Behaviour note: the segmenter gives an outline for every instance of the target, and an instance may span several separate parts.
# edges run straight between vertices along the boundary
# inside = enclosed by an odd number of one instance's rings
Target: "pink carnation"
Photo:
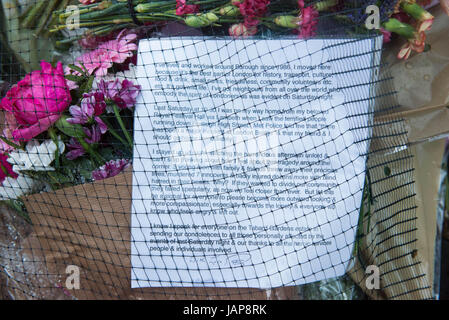
[[[238,37],[246,37],[255,35],[257,32],[257,27],[252,27],[248,28],[244,23],[238,23],[240,24],[235,24],[230,27],[228,31],[229,31],[230,36],[237,38]]]
[[[198,12],[199,10],[199,6],[197,5],[188,5],[186,4],[186,0],[176,0],[176,15],[180,15],[178,16],[189,14],[193,14]]]
[[[137,45],[134,43],[138,36],[134,33],[125,34],[125,29],[117,36],[117,39],[108,41],[102,44],[97,48],[100,50],[105,50],[110,61],[114,63],[122,63],[133,55],[133,51],[137,51]]]
[[[401,48],[397,56],[400,59],[408,59],[412,51],[419,53],[423,52],[425,49],[425,44],[426,36],[425,32],[421,32],[416,34],[414,38],[408,40]]]
[[[78,61],[82,63],[86,68],[89,74],[93,74],[95,72],[95,76],[104,76],[107,74],[107,70],[112,67],[112,62],[108,54],[105,50],[96,49],[83,55]]]
[[[244,25],[249,29],[257,26],[259,22],[258,17],[263,17],[267,11],[267,7],[271,2],[268,0],[244,0],[242,3],[235,1],[232,3],[239,8],[241,14],[244,18]]]
[[[81,62],[87,70],[89,74],[94,74],[99,77],[107,75],[108,69],[112,67],[114,63],[120,64],[124,62],[129,58],[133,56],[133,51],[137,50],[137,45],[134,43],[137,37],[137,35],[133,33],[125,34],[125,30],[124,30],[118,34],[117,38],[100,44],[97,49],[93,50],[82,55],[81,57],[77,58],[76,66],[81,66]],[[66,73],[77,74],[75,71],[66,68]],[[73,82],[69,85],[73,88]]]
[[[301,20],[297,23],[300,27],[299,32],[299,38],[305,39],[314,36],[316,33],[317,26],[319,13],[311,6],[304,8],[304,0],[298,0],[298,4],[301,10],[300,15]]]
[[[392,33],[389,31],[383,28],[380,28],[380,32],[382,33],[383,37],[383,43],[387,43],[391,41],[391,39]]]

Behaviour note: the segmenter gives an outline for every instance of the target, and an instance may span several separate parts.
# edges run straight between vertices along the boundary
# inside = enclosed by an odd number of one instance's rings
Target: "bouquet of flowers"
[[[398,54],[398,58],[408,58],[412,51],[421,52],[427,49],[425,32],[431,28],[434,17],[422,7],[430,2],[426,0],[325,0],[319,1],[301,0],[297,1],[281,0],[277,1],[263,0],[170,0],[161,1],[141,0],[80,0],[78,7],[67,7],[67,1],[53,1],[45,10],[41,0],[34,9],[24,15],[24,27],[30,27],[31,16],[45,13],[46,18],[41,18],[37,28],[36,32],[42,32],[45,26],[49,34],[56,35],[67,29],[81,28],[86,32],[73,36],[62,35],[65,38],[57,40],[59,45],[73,42],[77,40],[85,42],[89,39],[106,35],[116,30],[127,28],[134,28],[138,25],[157,26],[170,21],[177,21],[194,28],[206,28],[225,29],[232,37],[242,37],[255,35],[266,29],[283,34],[292,32],[304,39],[321,33],[319,27],[321,21],[332,20],[339,24],[347,34],[365,33],[372,28],[383,34],[385,42],[389,42],[394,34],[405,42]],[[376,6],[379,23],[375,26],[367,26],[370,15],[367,9]]]
[[[433,16],[423,8],[427,1],[402,0],[391,1],[371,0],[325,0],[321,1],[299,0],[286,1],[254,0],[171,0],[160,1],[140,0],[80,0],[74,9],[70,0],[38,0],[36,5],[29,7],[21,16],[22,27],[33,30],[35,35],[45,35],[51,38],[60,46],[68,45],[83,49],[80,55],[70,57],[71,63],[60,61],[41,61],[39,69],[30,72],[11,88],[1,85],[5,95],[0,97],[4,126],[0,133],[0,199],[11,205],[20,212],[25,207],[22,198],[30,194],[61,189],[117,176],[131,165],[133,142],[133,110],[141,89],[139,85],[121,74],[136,64],[137,41],[141,34],[145,35],[170,21],[180,23],[191,28],[201,28],[204,33],[221,30],[233,37],[253,36],[268,31],[280,34],[293,34],[302,39],[320,35],[325,26],[322,22],[331,20],[349,34],[368,32],[366,22],[370,15],[364,9],[374,4],[379,10],[379,28],[374,29],[388,42],[395,38],[404,41],[397,58],[406,59],[414,52],[426,51],[426,33],[433,25]],[[90,235],[77,230],[71,231],[66,226],[78,220],[77,211],[95,211],[80,205],[76,209],[59,206],[58,210],[71,210],[72,218],[63,219],[65,236],[73,242],[78,243],[88,238],[95,241],[102,232],[94,232]],[[46,216],[43,223],[36,227],[44,239],[47,231],[52,245],[59,245],[52,232],[60,232],[52,226],[61,222],[57,214],[53,214],[44,200],[36,203],[46,211],[38,214]],[[370,231],[371,194],[368,183],[364,189],[355,254],[361,252],[359,241],[364,230]],[[126,236],[120,235],[103,248],[122,246],[118,254],[129,256]],[[106,217],[114,214],[114,204],[120,201],[97,205],[97,213]],[[129,233],[128,215],[116,215],[125,220],[118,224],[115,216],[111,226],[122,228],[123,234]],[[108,223],[99,226],[96,215],[82,215],[92,227],[108,227]],[[74,25],[82,32],[65,32]],[[102,262],[100,257],[92,260],[97,264]],[[107,189],[107,195],[112,194],[113,190]],[[60,251],[52,249],[49,254]],[[118,276],[119,281],[127,276]],[[89,200],[88,194],[81,196]],[[369,221],[364,227],[364,219]],[[103,198],[97,197],[99,203]]]
[[[28,74],[8,91],[4,98],[0,100],[0,107],[4,115],[4,129],[0,138],[0,199],[12,201],[24,195],[42,190],[52,190],[96,180],[100,180],[117,175],[129,166],[132,153],[132,110],[141,87],[129,80],[109,74],[109,79],[105,77],[114,65],[118,68],[128,67],[137,49],[136,34],[124,30],[115,38],[105,42],[96,49],[80,56],[75,63],[64,67],[60,61],[53,65],[45,61],[41,61],[41,69]],[[108,52],[107,56],[100,53]],[[17,201],[12,202],[17,206]]]
[[[54,36],[59,44],[79,44],[83,51],[71,64],[40,62],[40,70],[32,71],[8,91],[0,103],[0,107],[4,112],[4,129],[0,138],[0,199],[9,200],[40,190],[52,190],[114,176],[129,166],[132,155],[132,110],[141,87],[126,78],[113,77],[112,70],[125,70],[136,63],[137,40],[141,34],[148,36],[148,31],[170,21],[181,22],[188,27],[199,28],[223,28],[233,37],[251,36],[268,29],[276,32],[296,34],[299,38],[309,38],[319,34],[321,20],[330,18],[343,25],[346,32],[366,32],[365,23],[369,16],[364,9],[371,4],[379,7],[380,31],[387,43],[395,35],[406,40],[398,54],[398,58],[408,58],[412,51],[421,52],[426,49],[426,31],[432,27],[433,16],[422,7],[423,3],[409,0],[387,1],[324,0],[320,1],[218,0],[171,0],[159,1],[137,0],[84,0],[69,11],[70,1],[51,1],[47,7],[43,5],[47,1],[37,1],[36,5],[29,7],[21,16],[23,27],[34,29],[38,35],[44,31]],[[73,12],[76,12],[78,27],[83,31],[75,36],[65,31],[73,21]]]

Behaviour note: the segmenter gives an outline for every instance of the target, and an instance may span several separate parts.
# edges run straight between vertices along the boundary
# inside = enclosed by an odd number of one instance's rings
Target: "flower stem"
[[[62,21],[73,14],[73,12],[66,12],[66,8],[62,9],[64,10],[55,11],[53,14],[53,15],[58,17],[60,21]],[[99,4],[97,3],[98,4],[94,4],[84,7],[81,8],[83,9],[79,9],[78,13],[81,15],[92,11],[97,10]]]
[[[124,139],[115,131],[110,123],[103,117],[102,116],[102,121],[107,125],[108,129],[108,131],[124,145],[124,146],[129,147],[129,145],[125,139]],[[132,148],[131,149],[132,151]]]
[[[109,16],[122,8],[124,8],[128,5],[125,3],[115,3],[117,4],[113,4],[107,8],[106,9],[89,12],[80,16],[81,21],[82,20],[88,20],[102,17]]]
[[[338,4],[338,0],[323,0],[325,1],[320,1],[315,3],[314,6],[317,11],[324,11]]]
[[[52,11],[58,4],[59,6],[59,0],[50,0],[46,7],[44,12],[41,16],[39,20],[38,25],[36,29],[34,34],[37,35],[41,34],[41,33],[52,15]]]
[[[107,26],[103,26],[99,27],[89,30],[89,31],[92,36],[96,36],[110,33],[111,32],[118,29],[122,29],[128,26],[128,24],[118,24],[120,25]],[[56,42],[57,45],[60,45],[74,42],[84,37],[84,35],[80,35],[80,36],[64,39]],[[50,31],[50,32],[54,32],[54,29]]]
[[[401,7],[404,11],[415,19],[419,21],[425,20],[432,19],[434,18],[432,14],[431,14],[419,5],[416,3],[411,3],[404,1],[402,2],[401,3]]]
[[[58,138],[55,131],[54,127],[50,127],[48,131],[49,135],[55,144],[56,145],[55,158],[55,167],[58,168],[59,168],[60,151],[59,147],[59,143]]]
[[[92,156],[95,161],[96,159],[97,164],[101,165],[106,162],[105,161],[100,154],[99,155],[96,151],[92,149],[88,143],[82,138],[78,138],[78,140],[83,148]]]
[[[128,142],[130,147],[133,148],[133,141],[120,115],[120,111],[118,107],[114,102],[112,105],[114,113],[115,116]]]
[[[11,146],[16,149],[26,150],[25,149],[23,146],[16,144],[13,142],[7,139],[6,137],[0,136],[0,139],[4,142],[10,146]]]
[[[165,1],[161,2],[151,2],[138,4],[135,8],[136,13],[147,13],[156,12],[156,10],[166,10],[170,8],[175,8],[176,6],[176,2],[174,1]]]
[[[38,45],[37,41],[38,41],[37,37],[35,35],[31,35],[30,38],[29,42],[30,50],[30,64],[33,69],[39,69],[39,54]]]
[[[12,177],[10,173],[8,171],[4,166],[4,165],[0,163],[0,167],[4,174],[8,177]]]

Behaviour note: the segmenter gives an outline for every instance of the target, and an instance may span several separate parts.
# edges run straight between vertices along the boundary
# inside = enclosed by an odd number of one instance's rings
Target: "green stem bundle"
[[[130,147],[129,142],[128,142],[124,139],[114,130],[112,125],[104,118],[106,117],[102,117],[102,121],[106,124],[108,128],[108,132],[122,143],[125,147],[130,148],[130,151],[132,151],[132,144]]]
[[[112,106],[116,119],[119,124],[120,128],[121,128],[124,135],[128,142],[130,148],[132,149],[133,147],[133,141],[122,119],[120,115],[120,111],[118,107],[114,102],[112,105]]]
[[[79,138],[77,139],[86,152],[90,154],[94,160],[95,161],[96,161],[99,166],[103,165],[105,162],[105,161],[100,154],[93,149],[83,138]]]

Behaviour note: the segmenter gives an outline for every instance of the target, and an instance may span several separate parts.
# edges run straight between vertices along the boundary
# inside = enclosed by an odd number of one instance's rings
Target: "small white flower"
[[[16,199],[24,194],[28,194],[36,192],[42,187],[42,183],[27,176],[18,174],[20,175],[15,179],[11,177],[8,177],[5,179],[0,187],[0,200]]]
[[[10,153],[9,156],[8,162],[12,164],[14,171],[18,173],[23,170],[42,171],[54,171],[54,168],[50,166],[55,158],[57,147],[53,140],[47,140],[39,144],[38,140],[31,140],[26,146],[26,150],[16,150]],[[58,136],[58,141],[59,153],[62,154],[65,149],[65,145]]]

